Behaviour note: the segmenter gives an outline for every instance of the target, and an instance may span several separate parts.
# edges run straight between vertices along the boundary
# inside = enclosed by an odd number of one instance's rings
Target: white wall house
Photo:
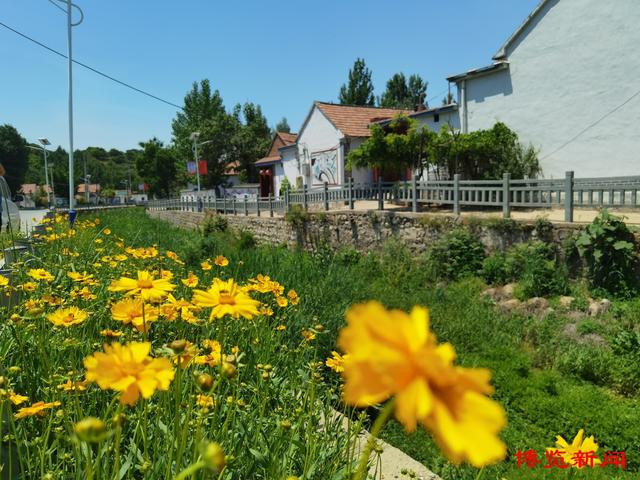
[[[315,101],[299,131],[296,141],[279,149],[281,161],[276,163],[274,172],[276,189],[278,193],[285,176],[292,186],[299,188],[306,184],[310,188],[323,186],[326,181],[329,186],[342,185],[346,179],[352,177],[355,182],[372,182],[374,175],[371,169],[354,169],[350,173],[345,170],[346,157],[349,151],[358,147],[370,136],[369,127],[371,123],[390,118],[402,113],[407,114],[412,112],[396,109],[342,105]]]
[[[543,0],[493,57],[493,64],[448,78],[458,87],[459,123],[463,132],[489,128],[499,121],[516,131],[523,143],[532,145],[538,149],[544,177],[559,178],[572,169],[577,177],[640,175],[640,20],[640,0]]]

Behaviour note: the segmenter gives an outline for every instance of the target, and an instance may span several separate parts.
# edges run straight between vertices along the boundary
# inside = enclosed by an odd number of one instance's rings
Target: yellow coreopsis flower
[[[37,287],[37,284],[33,282],[26,282],[20,286],[19,288],[26,292],[31,293],[35,291]]]
[[[84,322],[88,317],[88,313],[75,307],[68,307],[70,308],[59,309],[52,313],[47,315],[47,319],[56,326],[62,326],[67,327]]]
[[[79,272],[72,271],[67,273],[67,276],[73,280],[77,282],[85,282],[90,281],[93,277],[93,275],[88,273],[87,271],[81,273]]]
[[[14,405],[19,405],[29,400],[29,397],[22,395],[16,393],[12,391],[11,390],[8,394],[8,398],[13,404]]]
[[[100,331],[100,335],[104,336],[108,338],[117,338],[122,336],[124,334],[120,331],[116,330],[116,331],[109,329],[104,329]]]
[[[108,290],[114,292],[126,292],[126,295],[136,295],[145,300],[156,302],[162,300],[171,291],[175,289],[175,285],[171,284],[167,279],[155,279],[151,273],[144,271],[137,271],[137,279],[122,277],[118,280],[113,281]]]
[[[203,355],[199,355],[195,357],[195,363],[201,365],[207,365],[211,367],[215,367],[221,362],[222,358],[222,349],[221,345],[218,341],[206,339],[202,343],[206,353]]]
[[[51,282],[53,281],[55,277],[45,269],[30,269],[27,273],[27,275],[36,280],[41,280],[47,282]]]
[[[191,272],[190,271],[186,279],[181,279],[181,282],[186,286],[190,288],[194,288],[198,285],[199,281],[198,277]]]
[[[194,290],[193,303],[198,306],[212,308],[210,315],[210,320],[222,318],[226,315],[230,315],[236,318],[242,317],[249,319],[259,314],[259,310],[260,302],[253,299],[238,285],[231,279],[224,281],[215,279],[211,287],[207,291],[199,290]]]
[[[332,351],[332,357],[326,358],[325,365],[332,370],[338,373],[344,372],[344,361],[346,356],[348,359],[348,355],[342,355],[336,351]]]
[[[166,256],[178,264],[183,265],[184,265],[184,263],[175,252],[171,251],[167,251],[166,254]]]
[[[33,404],[29,407],[24,407],[18,410],[14,416],[17,419],[25,418],[25,417],[37,415],[41,416],[44,415],[44,411],[47,409],[53,408],[61,405],[61,402],[58,401],[46,403],[42,401]]]
[[[125,324],[130,324],[135,327],[138,331],[144,332],[149,331],[151,323],[158,320],[158,309],[151,305],[145,304],[141,298],[135,298],[133,299],[125,299],[112,305],[111,310],[112,316],[114,320],[119,321]]]
[[[229,260],[225,257],[222,255],[218,255],[214,260],[215,265],[219,266],[220,267],[225,267],[229,265]]]
[[[283,308],[288,306],[288,302],[287,298],[281,296],[277,296],[279,297],[276,297],[276,301],[279,307]]]
[[[9,280],[8,277],[4,276],[5,275],[0,275],[0,287],[3,287],[8,285],[9,284]]]
[[[578,455],[594,453],[598,451],[599,445],[595,443],[594,436],[584,438],[584,429],[580,429],[570,445],[563,437],[558,435],[556,438],[556,448],[551,447],[546,449],[547,452],[558,452],[559,456],[561,456],[566,464],[579,469],[589,465],[585,462],[584,464],[576,461]],[[593,461],[593,465],[597,465],[601,463],[600,459],[594,456],[594,458],[589,460]]]
[[[345,355],[343,376],[345,380],[344,397],[346,403],[358,406],[371,406],[395,396],[395,415],[408,431],[413,431],[419,422],[431,431],[442,450],[455,464],[466,460],[478,468],[501,460],[506,455],[506,447],[497,434],[506,424],[505,412],[499,404],[485,396],[492,393],[489,370],[463,368],[454,365],[455,353],[453,346],[447,343],[438,345],[435,337],[429,328],[428,309],[415,306],[411,314],[398,310],[386,310],[378,301],[352,306],[347,313],[347,326],[341,330],[338,343]]]
[[[201,263],[201,267],[203,271],[208,271],[212,269],[212,265],[210,264],[208,260],[205,261]]]
[[[103,231],[103,234],[106,235],[110,235],[112,233],[110,229],[109,228],[105,228]]]
[[[150,398],[156,390],[167,391],[175,373],[170,361],[165,358],[153,358],[149,356],[151,344],[147,342],[134,342],[124,345],[117,343],[105,346],[105,352],[97,352],[84,360],[87,381],[95,381],[103,391],[109,389],[121,392],[120,402],[127,405],[134,405],[141,396],[146,399]]]
[[[296,306],[299,302],[299,297],[296,291],[292,289],[287,293],[287,296],[289,299],[292,305]]]

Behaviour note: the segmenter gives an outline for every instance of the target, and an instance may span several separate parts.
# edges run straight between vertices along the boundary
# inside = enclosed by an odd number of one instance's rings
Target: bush
[[[608,351],[601,347],[582,345],[573,345],[564,349],[559,355],[556,364],[557,368],[562,372],[568,375],[573,375],[596,384],[605,385],[610,383],[611,376],[617,367],[618,363],[613,355]]]
[[[633,236],[622,219],[603,210],[585,230],[581,233],[576,241],[580,254],[586,261],[588,277],[592,287],[617,296],[629,296],[637,287],[636,269],[637,261]]]
[[[427,268],[432,278],[438,280],[452,281],[467,276],[477,275],[481,269],[483,261],[485,257],[484,247],[478,239],[466,230],[459,229],[451,232],[444,236],[436,243],[431,248],[427,254]]]
[[[546,296],[567,293],[567,275],[565,269],[557,265],[555,251],[550,245],[539,241],[532,242],[514,245],[505,253],[496,253],[484,260],[482,267],[482,276],[488,283],[499,285],[514,281],[518,281],[518,287],[515,293],[517,297],[521,299],[538,296]]]
[[[256,246],[256,242],[254,237],[252,233],[244,230],[241,230],[238,235],[237,240],[237,245],[238,249],[243,250],[254,248]]]
[[[202,227],[202,231],[205,236],[214,233],[219,232],[223,232],[227,231],[228,227],[228,222],[227,218],[223,215],[214,214],[212,215],[207,215],[203,223]]]

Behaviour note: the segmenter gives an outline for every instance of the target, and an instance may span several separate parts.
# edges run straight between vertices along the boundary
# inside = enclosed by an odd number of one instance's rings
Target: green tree
[[[408,83],[404,74],[401,72],[393,75],[386,85],[386,89],[379,99],[379,105],[388,108],[399,108],[412,110],[418,105],[424,103],[426,96],[427,84],[418,74],[410,75]]]
[[[155,137],[150,140],[139,144],[143,149],[143,153],[137,158],[137,169],[144,182],[149,184],[150,188],[150,194],[162,197],[169,197],[176,189],[176,161],[172,149],[166,148],[162,142]]]
[[[28,158],[29,154],[26,141],[13,126],[7,124],[0,126],[0,162],[4,167],[6,171],[5,178],[12,193],[15,194],[19,189],[24,180],[28,167]]]
[[[443,106],[448,105],[455,103],[456,103],[455,100],[454,95],[450,92],[448,92],[446,96],[443,98],[442,103]]]
[[[283,117],[277,124],[275,128],[276,133],[277,132],[281,132],[290,133],[291,129],[286,118],[287,117]]]
[[[234,116],[238,119],[239,127],[233,140],[234,152],[233,158],[240,163],[239,168],[243,181],[257,181],[257,175],[255,167],[255,161],[263,156],[268,148],[271,141],[271,130],[268,125],[266,117],[262,114],[261,107],[252,103],[246,103],[241,107],[237,104],[234,111]]]
[[[372,106],[374,105],[374,88],[371,80],[372,72],[366,66],[364,59],[357,58],[352,69],[349,72],[349,76],[348,83],[342,86],[339,93],[339,100],[341,104]]]

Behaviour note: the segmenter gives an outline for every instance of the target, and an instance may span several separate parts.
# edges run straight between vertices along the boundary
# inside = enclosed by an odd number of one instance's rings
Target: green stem
[[[369,438],[361,456],[357,470],[352,480],[361,480],[365,479],[367,472],[367,468],[369,457],[376,443],[378,436],[393,413],[395,401],[392,398],[384,407],[376,419],[371,430]]]
[[[197,472],[206,466],[206,463],[201,460],[191,465],[181,472],[175,477],[175,480],[183,480],[189,477]]]

